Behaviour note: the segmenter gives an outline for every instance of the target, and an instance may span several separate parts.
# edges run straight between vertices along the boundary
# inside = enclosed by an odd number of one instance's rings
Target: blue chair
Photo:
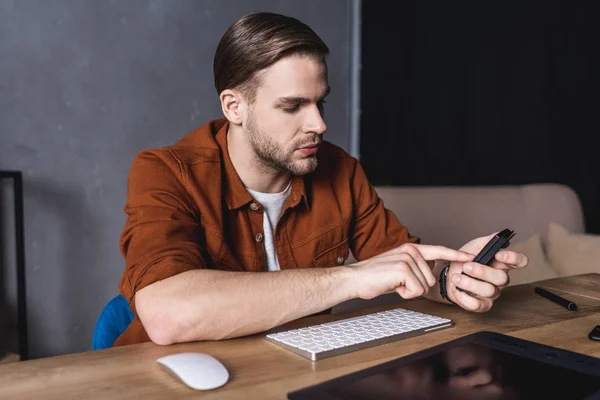
[[[94,332],[92,343],[92,350],[98,350],[110,348],[116,340],[125,330],[133,320],[134,316],[127,301],[123,296],[119,294],[107,303],[100,315],[97,321]]]

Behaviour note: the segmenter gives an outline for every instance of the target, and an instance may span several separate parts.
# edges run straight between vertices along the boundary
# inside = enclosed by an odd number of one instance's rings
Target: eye
[[[283,108],[284,112],[292,114],[293,113],[297,112],[299,110],[299,106],[298,104],[292,107]]]
[[[324,110],[324,106],[327,102],[324,100],[322,100],[317,103],[318,108],[321,112],[322,114]]]

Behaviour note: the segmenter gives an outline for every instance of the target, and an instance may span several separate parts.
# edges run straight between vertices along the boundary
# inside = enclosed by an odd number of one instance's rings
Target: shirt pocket
[[[329,267],[343,265],[346,260],[349,256],[349,248],[348,237],[341,242],[337,244],[318,254],[312,261],[312,265],[316,267]]]

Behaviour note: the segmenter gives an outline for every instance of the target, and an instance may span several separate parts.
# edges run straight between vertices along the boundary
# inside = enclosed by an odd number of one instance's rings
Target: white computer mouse
[[[228,381],[229,373],[222,363],[212,356],[204,353],[180,353],[166,356],[155,360],[167,368],[182,381],[188,386],[197,390],[208,390],[220,387]]]

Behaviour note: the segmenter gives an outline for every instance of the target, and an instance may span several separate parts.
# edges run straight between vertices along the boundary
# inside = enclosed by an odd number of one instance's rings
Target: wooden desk
[[[507,288],[490,312],[478,314],[425,300],[402,302],[402,307],[454,319],[456,327],[315,362],[310,361],[264,340],[264,334],[218,342],[201,342],[162,347],[149,343],[99,351],[0,365],[0,398],[88,399],[153,398],[252,399],[286,399],[289,392],[380,363],[481,330],[490,330],[594,356],[600,357],[600,342],[588,340],[587,335],[594,325],[600,324],[600,274],[588,274],[540,282],[540,286],[554,289],[577,303],[579,311],[568,311],[544,298],[534,294],[532,284]],[[221,388],[206,392],[190,390],[155,362],[157,358],[170,354],[189,351],[210,353],[223,362],[230,372],[230,381]],[[288,323],[285,328],[296,327],[362,314],[355,312],[337,315],[312,317]],[[362,313],[388,309],[396,306],[379,307]]]

